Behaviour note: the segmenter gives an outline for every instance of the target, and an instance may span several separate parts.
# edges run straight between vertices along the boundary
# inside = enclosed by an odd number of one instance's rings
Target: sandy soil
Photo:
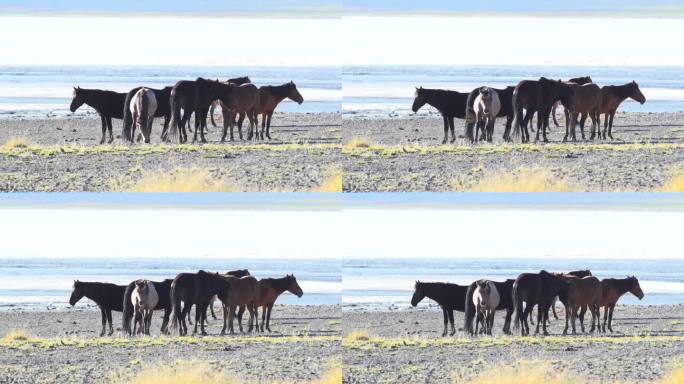
[[[585,334],[574,336],[561,336],[564,324],[563,310],[559,311],[560,320],[552,320],[549,330],[551,337],[532,336],[524,338],[517,336],[504,336],[502,330],[505,312],[498,312],[493,337],[472,337],[463,335],[463,313],[455,312],[456,335],[442,339],[442,313],[436,307],[387,311],[344,310],[342,316],[344,337],[354,330],[363,330],[372,337],[366,341],[351,341],[348,337],[343,341],[345,381],[350,383],[375,382],[418,383],[448,383],[455,374],[467,377],[475,375],[492,364],[513,364],[521,360],[549,362],[553,366],[598,382],[612,382],[619,379],[641,382],[661,377],[684,355],[684,305],[658,306],[618,306],[615,311],[613,326],[615,333],[604,336]]]
[[[81,309],[32,312],[14,311],[0,313],[0,336],[12,330],[23,330],[31,336],[29,340],[9,342],[0,338],[0,382],[25,383],[41,383],[62,382],[79,383],[106,382],[112,372],[127,370],[134,372],[144,366],[178,361],[205,361],[217,369],[224,369],[245,380],[252,381],[286,380],[293,382],[314,379],[324,374],[340,355],[341,313],[339,306],[275,306],[270,324],[274,333],[227,336],[218,336],[222,325],[220,314],[218,321],[211,321],[208,329],[209,337],[178,337],[160,336],[161,312],[155,313],[152,336],[123,338],[120,330],[121,314],[115,312],[113,316],[115,332],[112,337],[98,337],[100,328],[100,313],[93,309]]]

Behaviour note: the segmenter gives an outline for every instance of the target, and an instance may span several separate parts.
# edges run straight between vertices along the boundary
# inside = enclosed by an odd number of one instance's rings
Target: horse
[[[184,80],[178,82],[173,86],[170,97],[171,117],[170,128],[162,138],[164,141],[168,140],[169,134],[173,137],[179,134],[181,143],[187,142],[187,134],[185,126],[193,112],[195,113],[195,129],[193,142],[197,142],[197,133],[199,132],[203,143],[207,143],[204,134],[204,128],[206,128],[206,118],[210,104],[215,100],[221,100],[225,105],[232,106],[232,92],[229,85],[216,81],[208,80],[200,77],[193,81]],[[182,118],[180,112],[182,108],[184,112]]]
[[[304,292],[299,285],[294,275],[289,274],[281,278],[263,278],[259,280],[259,294],[256,302],[255,315],[258,321],[258,308],[262,307],[262,320],[260,330],[257,323],[257,331],[264,332],[264,326],[270,333],[270,319],[273,306],[277,299],[283,292],[287,291],[301,298]],[[245,307],[241,306],[237,316],[240,323],[241,323]]]
[[[482,331],[484,334],[491,335],[494,321],[495,311],[499,304],[500,297],[495,285],[492,281],[486,280],[478,280],[472,297],[472,301],[477,310],[477,318],[475,328],[475,334],[478,334],[478,325],[482,324]]]
[[[256,304],[259,294],[259,284],[256,278],[252,276],[246,276],[239,278],[232,276],[223,276],[216,274],[230,285],[230,289],[220,293],[216,296],[223,302],[223,327],[221,331],[221,335],[225,335],[227,328],[230,334],[234,334],[234,320],[236,307],[245,305],[250,315],[248,332],[252,332],[255,322],[257,322],[255,313]],[[243,330],[241,321],[238,321],[241,334]],[[257,329],[259,324],[256,324]]]
[[[537,124],[536,141],[539,141],[539,134],[542,133],[544,142],[548,142],[546,134],[548,128],[550,111],[555,102],[560,100],[564,107],[574,113],[574,101],[573,92],[569,85],[559,81],[555,81],[542,77],[538,80],[522,80],[516,87],[513,93],[512,102],[512,106],[514,111],[513,130],[516,137],[521,136],[522,131],[522,142],[529,142],[529,133],[527,129],[527,125],[536,111],[537,115]],[[522,115],[523,109],[528,110],[523,119]]]
[[[437,89],[429,89],[421,87],[416,88],[415,97],[411,110],[415,113],[427,103],[438,110],[442,116],[444,125],[444,136],[442,144],[446,144],[449,130],[451,131],[451,144],[456,140],[454,129],[454,118],[458,118],[465,119],[466,108],[469,93],[463,93],[454,91]]]
[[[100,337],[104,336],[107,322],[109,323],[109,335],[113,335],[112,315],[112,311],[122,312],[123,297],[127,287],[109,283],[93,282],[82,282],[75,280],[72,287],[72,292],[68,303],[73,306],[84,296],[93,301],[97,304],[101,312],[102,328]]]
[[[474,107],[476,114],[476,127],[474,139],[478,141],[478,131],[482,130],[482,135],[479,140],[485,140],[492,143],[495,122],[501,108],[501,103],[498,94],[494,89],[487,87],[480,88],[479,93],[474,102]]]
[[[142,87],[136,93],[131,100],[129,106],[133,119],[131,136],[132,138],[135,134],[136,127],[140,130],[144,143],[150,143],[150,135],[158,104],[154,92],[148,88]]]
[[[602,307],[604,308],[604,319],[602,329],[600,322],[600,311],[598,325],[599,331],[606,332],[606,322],[610,332],[613,333],[612,324],[613,312],[616,304],[621,296],[628,292],[632,293],[636,297],[640,300],[643,299],[644,295],[637,278],[632,276],[622,279],[608,278],[601,280],[600,287],[601,293],[599,297],[596,301],[597,311]],[[592,323],[591,333],[594,328]]]
[[[617,86],[605,86],[601,87],[602,104],[600,113],[605,115],[604,120],[604,126],[603,137],[606,138],[606,131],[611,140],[613,139],[612,132],[613,120],[616,112],[620,104],[627,98],[631,98],[643,105],[646,101],[646,98],[640,90],[638,85],[634,80],[633,82]]]
[[[585,76],[581,77],[578,77],[567,80],[568,83],[573,83],[581,85],[592,83],[593,83],[593,81],[590,76]],[[557,102],[555,102],[552,108],[551,115],[554,123],[556,127],[559,127],[559,123],[556,119],[556,110],[559,104],[560,104],[557,100]],[[569,116],[566,113],[566,122]],[[586,118],[586,115],[583,115],[583,118]]]
[[[123,119],[123,110],[125,107],[126,94],[112,91],[95,89],[87,89],[78,87],[74,87],[73,92],[73,98],[70,107],[72,113],[85,103],[97,111],[101,119],[102,129],[102,135],[100,144],[104,143],[107,130],[109,131],[109,139],[108,143],[112,143],[114,139],[112,131],[112,118]]]
[[[259,97],[260,101],[257,115],[262,115],[262,140],[265,130],[265,135],[269,140],[271,139],[270,132],[271,119],[274,111],[281,101],[287,98],[301,105],[304,101],[303,97],[298,91],[294,82],[290,81],[291,82],[276,86],[263,86],[259,87]]]
[[[153,283],[148,280],[141,279],[135,282],[135,287],[131,295],[131,302],[133,303],[135,316],[136,319],[134,323],[133,333],[136,334],[136,327],[139,323],[140,325],[138,332],[148,335],[150,334],[150,330],[153,312],[159,301],[159,296]]]
[[[563,274],[563,275],[576,277],[581,278],[589,276],[592,276],[592,271],[588,270],[581,270],[571,271]],[[551,310],[553,314],[555,319],[558,320],[559,318],[556,312],[555,306],[559,296],[555,296],[553,300],[551,306]],[[583,321],[583,312],[580,316],[580,321],[584,322]],[[534,325],[531,317],[530,322]],[[584,311],[587,308],[583,307]]]
[[[240,85],[248,83],[251,83],[251,79],[247,76],[242,76],[244,77],[239,77],[226,80],[223,84],[231,84]],[[209,112],[210,119],[213,127],[217,127],[214,118],[214,112],[216,107],[220,107],[220,102],[216,100],[212,102]]]
[[[580,85],[573,83],[567,83],[573,92],[575,102],[574,104],[575,110],[571,112],[566,112],[566,116],[571,116],[570,121],[566,120],[566,133],[563,139],[564,143],[570,135],[573,141],[576,141],[576,134],[577,118],[580,113],[585,114],[591,118],[592,122],[592,128],[591,141],[595,136],[597,126],[598,130],[599,139],[601,139],[600,122],[600,115],[602,99],[600,87],[592,82],[584,85]],[[585,139],[583,123],[581,129],[582,140]]]
[[[416,281],[414,287],[414,293],[411,300],[411,305],[416,307],[418,303],[426,297],[433,300],[439,304],[443,312],[444,326],[442,337],[445,337],[447,333],[447,324],[450,323],[451,327],[451,337],[455,334],[453,311],[465,312],[465,300],[468,287],[456,284],[436,282],[424,282]]]
[[[219,275],[200,270],[196,273],[181,273],[176,276],[171,284],[170,295],[172,306],[172,329],[178,329],[181,336],[187,334],[187,326],[185,323],[185,317],[190,311],[192,304],[196,306],[194,330],[193,335],[197,333],[197,327],[200,326],[202,336],[206,334],[204,327],[204,323],[206,315],[206,308],[212,295],[216,295],[221,299],[231,288],[229,282]],[[181,301],[186,305],[181,310]]]
[[[544,335],[548,335],[546,327],[549,307],[555,296],[559,296],[562,302],[566,301],[568,289],[568,283],[563,277],[552,274],[544,270],[537,273],[523,273],[518,276],[513,284],[514,324],[514,329],[522,328],[520,333],[524,336],[529,334],[529,326],[527,323],[527,318],[532,311],[535,305],[539,305],[537,322],[535,334],[539,334],[539,326],[542,325]],[[523,301],[526,305],[523,313]]]
[[[154,117],[164,117],[164,126],[162,132],[162,137],[166,134],[171,116],[170,101],[170,96],[173,86],[168,86],[161,89],[146,88],[153,92],[157,101],[157,108]],[[134,96],[142,87],[137,87],[129,91],[126,97],[124,105],[122,138],[133,143],[134,139],[132,132],[133,124],[133,119],[131,111],[129,107],[131,100]]]
[[[565,306],[566,310],[565,323],[563,334],[567,334],[570,320],[572,323],[572,334],[576,334],[576,328],[575,323],[578,316],[578,311],[581,307],[590,309],[592,316],[592,333],[594,328],[594,323],[598,321],[598,306],[595,301],[601,296],[600,280],[593,276],[588,276],[581,278],[569,275],[564,275],[569,283]],[[580,322],[582,332],[585,332],[583,321]]]
[[[240,278],[246,276],[250,276],[250,273],[248,269],[240,269],[242,270],[237,270],[229,271],[222,275],[227,276],[232,276]],[[218,296],[214,295],[210,300],[208,307],[211,313],[213,319],[216,320],[217,318],[213,309],[214,303]],[[205,317],[206,319],[206,314]]]
[[[154,281],[149,282],[153,284],[158,295],[158,301],[154,309],[157,310],[164,310],[164,315],[162,325],[160,330],[162,334],[168,334],[168,324],[172,308],[170,296],[170,290],[173,279],[166,279],[160,282]],[[133,303],[131,300],[131,295],[136,286],[137,280],[128,284],[124,293],[123,310],[123,321],[122,328],[128,335],[132,335],[131,322],[135,315]]]
[[[509,86],[503,89],[490,88],[496,92],[500,101],[500,109],[497,117],[506,117],[506,127],[503,136],[506,141],[510,140],[510,130],[513,118],[512,99],[513,92],[515,88],[514,86]],[[465,136],[473,142],[475,138],[473,130],[476,122],[476,115],[474,107],[475,99],[479,95],[481,87],[479,87],[470,92],[467,99],[465,119],[466,123],[465,128]]]
[[[511,319],[514,309],[512,294],[514,279],[508,279],[503,282],[493,282],[499,294],[500,298],[497,310],[506,310],[506,316],[503,328],[503,332],[506,334],[511,334],[510,327]],[[472,298],[477,285],[477,281],[470,284],[467,291],[465,301],[464,331],[465,331],[472,335],[474,334],[473,326],[473,322],[476,316],[476,307],[473,302]]]
[[[225,142],[229,125],[230,127],[230,141],[234,141],[234,136],[233,134],[235,122],[234,115],[241,114],[238,123],[238,128],[240,140],[243,140],[242,131],[242,123],[246,114],[251,126],[249,130],[248,140],[252,139],[254,130],[256,130],[256,139],[260,139],[258,127],[257,112],[259,105],[259,90],[254,84],[248,83],[241,85],[228,84],[228,86],[232,95],[231,99],[233,103],[230,107],[221,102],[223,121],[223,134],[220,142]],[[263,132],[261,138],[263,140]]]

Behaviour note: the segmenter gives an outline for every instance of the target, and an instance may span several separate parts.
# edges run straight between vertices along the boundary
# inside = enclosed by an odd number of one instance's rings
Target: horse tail
[[[162,138],[166,141],[169,137],[170,134],[172,139],[174,139],[178,136],[179,124],[181,118],[180,114],[181,110],[180,105],[177,105],[176,93],[175,90],[172,90],[170,96],[170,102],[169,100],[171,111],[171,121],[169,126],[169,130],[166,132],[166,136]]]
[[[179,293],[176,290],[176,282],[174,281],[171,285],[170,292],[170,296],[172,309],[171,316],[171,329],[177,329],[179,325],[179,315],[181,311],[181,301]]]
[[[131,136],[131,130],[133,122],[132,115],[130,108],[130,104],[131,100],[137,91],[139,89],[132,89],[126,96],[123,108],[123,125],[122,136],[124,140],[133,141],[133,139]]]
[[[212,102],[210,107],[209,112],[211,123],[213,127],[217,127],[217,125],[214,119],[214,113],[216,106],[216,101]]]
[[[512,100],[512,105],[514,116],[512,126],[513,124],[513,129],[514,137],[520,137],[521,131],[521,127],[520,120],[522,117],[522,108],[518,108],[518,94],[517,89],[513,91]]]
[[[131,335],[131,320],[134,314],[134,309],[133,304],[131,300],[131,295],[135,286],[135,281],[129,284],[126,289],[124,294],[123,301],[122,319],[123,321],[122,325],[123,331],[129,335]]]
[[[476,113],[474,108],[475,94],[479,92],[479,87],[469,93],[466,103],[465,120],[465,136],[472,141],[474,140],[473,135],[473,129],[476,122]]]
[[[464,305],[465,312],[464,331],[465,331],[472,335],[473,333],[473,321],[476,313],[475,306],[472,299],[474,292],[476,284],[475,282],[470,284],[467,290],[465,300],[465,307]]]
[[[512,294],[514,311],[513,317],[514,325],[515,330],[519,329],[520,325],[521,314],[523,310],[522,306],[523,306],[522,296],[519,290],[517,282],[513,284]]]
[[[143,91],[139,100],[140,106],[139,110],[140,116],[140,132],[144,137],[147,130],[147,126],[149,118],[149,113],[150,105],[147,92],[152,92],[143,88],[142,89]],[[131,139],[135,140],[134,138]]]

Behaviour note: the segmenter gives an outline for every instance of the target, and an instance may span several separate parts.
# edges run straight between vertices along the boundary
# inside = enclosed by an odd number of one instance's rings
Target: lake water
[[[363,259],[343,260],[343,303],[346,310],[357,308],[378,309],[386,309],[391,306],[396,307],[409,307],[415,280],[458,283],[465,285],[481,278],[503,281],[508,278],[514,278],[522,272],[536,272],[543,268],[549,271],[565,271],[583,269],[590,269],[594,275],[600,278],[623,278],[629,275],[636,275],[646,296],[640,301],[629,293],[622,297],[619,303],[644,305],[661,304],[684,304],[684,260],[617,260],[583,259],[578,261],[546,259],[434,259],[427,258],[394,260],[392,259]],[[419,306],[427,306],[430,300],[424,300]]]
[[[205,66],[114,66],[110,67],[96,66],[0,66],[0,118],[23,116],[38,117],[68,115],[74,86],[126,92],[135,87],[142,85],[157,88],[175,84],[178,80],[202,77],[225,80],[229,78],[248,75],[257,86],[266,85],[279,85],[293,80],[306,101],[300,105],[287,99],[279,105],[277,111],[306,113],[325,112],[338,112],[341,107],[340,67],[227,67]],[[95,111],[87,106],[78,109],[77,115]]]
[[[341,290],[340,261],[332,260],[299,260],[281,259],[277,260],[219,259],[202,260],[198,259],[136,259],[132,258],[108,259],[3,259],[0,265],[0,310],[25,309],[33,309],[44,310],[47,306],[60,308],[67,307],[73,280],[110,282],[125,285],[138,278],[147,278],[155,281],[174,277],[181,272],[196,272],[199,268],[211,271],[223,271],[246,268],[257,278],[272,277],[281,277],[288,273],[293,273],[305,293],[300,299],[286,291],[276,303],[285,304],[304,305],[339,304],[341,299]],[[78,305],[93,304],[88,300],[82,300]]]
[[[684,67],[612,67],[590,66],[415,66],[345,66],[343,70],[343,116],[386,117],[390,115],[406,116],[412,114],[411,108],[416,87],[451,89],[466,93],[479,86],[486,85],[499,88],[515,84],[524,79],[537,79],[541,76],[566,79],[589,74],[598,85],[619,85],[636,80],[648,101],[643,105],[628,98],[621,106],[619,111],[640,112],[676,112],[684,110]],[[435,113],[435,109],[428,106],[420,109],[419,114]]]

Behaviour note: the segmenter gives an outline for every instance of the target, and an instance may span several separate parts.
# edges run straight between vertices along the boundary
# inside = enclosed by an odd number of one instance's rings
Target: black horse
[[[206,335],[204,324],[206,320],[206,310],[210,300],[214,295],[223,296],[223,293],[230,289],[230,283],[218,273],[214,274],[201,270],[196,273],[184,273],[178,274],[171,284],[170,296],[172,307],[172,328],[178,328],[180,324],[179,335],[187,335],[187,326],[185,323],[185,318],[191,310],[192,304],[196,306],[194,330],[193,334],[196,334],[198,325],[200,326],[202,335]],[[181,302],[185,304],[181,310]]]
[[[541,77],[539,80],[523,80],[515,88],[512,99],[512,106],[514,111],[513,130],[516,137],[522,135],[522,142],[529,142],[529,133],[527,125],[536,111],[537,115],[537,125],[536,140],[538,140],[541,132],[544,142],[548,142],[546,134],[548,129],[550,113],[553,106],[556,101],[560,101],[568,111],[574,111],[574,93],[570,86],[562,82]],[[523,107],[527,112],[523,119]]]
[[[499,310],[506,310],[506,316],[503,331],[506,334],[511,334],[510,327],[511,320],[514,309],[512,292],[513,290],[514,279],[508,279],[503,282],[494,282],[500,298],[500,302],[496,309]],[[465,299],[465,315],[464,330],[473,336],[473,323],[476,313],[476,309],[472,299],[474,292],[476,288],[477,282],[472,282],[468,288]]]
[[[186,123],[188,122],[192,113],[195,112],[195,122],[194,141],[197,141],[197,134],[199,130],[202,142],[206,142],[204,135],[204,131],[206,127],[206,121],[209,108],[212,102],[216,100],[220,100],[229,107],[233,105],[232,91],[229,85],[216,81],[204,79],[200,77],[193,81],[182,80],[176,83],[171,91],[170,99],[171,117],[171,123],[166,135],[163,135],[162,139],[167,140],[170,134],[174,137],[180,133],[180,142],[183,143],[187,141]],[[183,109],[183,115],[181,119],[181,109]]]
[[[529,327],[527,319],[536,304],[538,307],[538,316],[535,334],[539,333],[539,326],[542,325],[544,335],[548,335],[546,324],[548,320],[548,312],[551,304],[557,295],[564,304],[567,300],[568,289],[569,283],[562,277],[543,270],[538,273],[524,273],[519,275],[514,282],[512,295],[514,307],[514,329],[522,326],[521,335],[529,335]],[[523,302],[526,304],[523,312]]]
[[[102,128],[102,135],[100,144],[104,144],[107,128],[109,131],[109,143],[113,142],[114,139],[112,131],[112,118],[123,119],[123,111],[126,97],[126,93],[120,93],[106,90],[90,89],[84,89],[76,86],[73,91],[73,98],[70,107],[70,111],[74,112],[85,103],[97,111],[101,118]]]
[[[500,102],[501,108],[496,117],[506,117],[506,126],[503,137],[507,141],[509,141],[510,131],[514,115],[514,111],[512,107],[512,101],[514,86],[509,86],[503,89],[490,88],[497,92]],[[466,104],[467,106],[466,115],[465,136],[472,142],[477,141],[473,134],[473,130],[476,120],[476,116],[474,108],[474,103],[480,91],[480,86],[469,93]]]
[[[162,89],[157,89],[147,88],[154,92],[157,102],[157,109],[155,113],[155,117],[164,117],[164,127],[162,133],[162,137],[166,134],[171,116],[170,101],[170,95],[173,87],[169,86]],[[134,141],[135,129],[133,122],[132,114],[129,107],[131,100],[134,96],[142,87],[137,87],[128,92],[125,99],[123,114],[123,128],[122,135],[123,139],[132,142]]]
[[[436,282],[424,282],[416,281],[414,288],[414,293],[411,300],[411,304],[415,307],[423,298],[427,297],[433,300],[439,304],[443,311],[444,327],[442,337],[446,336],[447,332],[447,323],[451,324],[451,335],[455,335],[455,330],[453,312],[454,310],[462,312],[465,312],[464,302],[468,288],[467,286],[462,286],[457,284]]]
[[[442,144],[447,143],[448,131],[451,130],[451,144],[456,140],[454,129],[454,118],[465,118],[466,107],[469,93],[463,93],[455,91],[436,89],[427,89],[421,87],[416,88],[415,97],[412,107],[414,114],[423,106],[427,103],[437,109],[443,117],[444,129],[444,136]]]
[[[102,320],[102,328],[100,336],[104,336],[107,322],[109,323],[109,335],[113,335],[112,315],[112,311],[122,312],[122,307],[126,286],[122,286],[109,283],[93,282],[82,282],[75,280],[72,288],[72,292],[69,301],[70,305],[74,306],[79,300],[85,296],[96,303],[100,309]]]
[[[155,310],[164,310],[164,316],[161,328],[161,334],[168,334],[168,323],[172,308],[170,297],[170,290],[173,279],[166,279],[160,282],[152,281],[159,298],[157,305],[155,306]],[[131,321],[134,316],[138,317],[138,314],[134,314],[134,308],[131,299],[131,295],[135,287],[135,280],[126,287],[123,300],[123,324],[122,329],[129,335],[131,335]]]

